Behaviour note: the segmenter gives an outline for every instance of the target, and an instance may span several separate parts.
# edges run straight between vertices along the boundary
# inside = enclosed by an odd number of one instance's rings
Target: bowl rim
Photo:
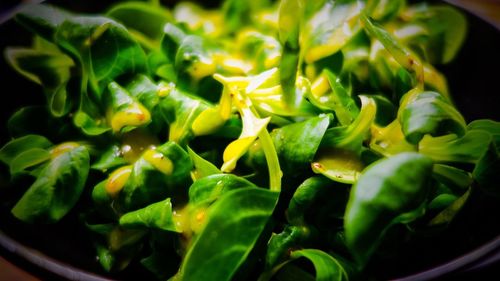
[[[452,273],[457,273],[478,270],[489,267],[500,260],[500,234],[486,243],[464,254],[449,261],[413,274],[399,278],[391,279],[391,281],[417,281],[430,280],[445,276]],[[115,279],[108,278],[86,270],[80,269],[62,261],[51,257],[35,249],[22,244],[0,230],[0,246],[12,254],[48,272],[69,280],[92,281],[114,281]]]
[[[391,279],[391,281],[410,281],[431,280],[453,273],[466,272],[478,270],[485,268],[492,265],[500,260],[500,235],[497,236],[486,243],[472,250],[449,261],[434,267],[426,269],[420,272],[409,275],[401,278]]]
[[[0,247],[4,249],[11,254],[22,259],[30,264],[37,266],[38,268],[54,274],[57,276],[71,280],[90,281],[113,281],[116,279],[111,279],[76,267],[57,259],[51,257],[34,248],[22,244],[8,235],[0,229]],[[17,266],[19,266],[19,262],[12,261],[9,257],[3,257]],[[26,271],[26,269],[21,266],[22,270]]]

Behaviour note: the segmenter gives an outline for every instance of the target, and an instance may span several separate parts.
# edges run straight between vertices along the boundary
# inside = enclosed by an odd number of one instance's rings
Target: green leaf
[[[61,118],[55,118],[48,110],[46,106],[26,106],[28,107],[23,107],[12,114],[7,123],[7,127],[9,132],[12,137],[19,137],[32,134],[50,136],[53,141],[63,141],[67,135],[74,134],[71,122],[68,122],[67,119]]]
[[[292,252],[290,257],[293,259],[301,258],[302,257],[307,259],[313,264],[316,274],[316,281],[338,281],[349,280],[346,272],[343,267],[336,259],[324,252],[320,250],[314,249],[305,249]]]
[[[420,154],[409,152],[395,155],[389,158],[377,161],[367,168],[352,189],[345,213],[344,223],[347,245],[358,262],[364,266],[377,247],[385,231],[398,216],[412,211],[422,204],[429,189],[428,181],[432,171],[432,160]]]
[[[108,91],[109,95],[104,96],[109,107],[111,107],[113,114],[110,121],[113,132],[126,132],[139,127],[148,125],[151,121],[151,114],[147,108],[133,98],[128,91],[115,82],[111,82],[108,86]]]
[[[164,36],[161,45],[162,50],[169,63],[173,65],[178,74],[189,74],[196,82],[205,77],[214,74],[217,68],[217,67],[212,56],[214,51],[218,49],[214,42],[199,35],[186,33],[181,28],[169,23],[164,27]]]
[[[499,170],[500,166],[500,153],[498,148],[493,142],[489,144],[488,148],[481,158],[478,161],[472,173],[474,180],[478,183],[481,188],[490,194],[495,195],[500,195],[500,190],[497,184],[499,182],[500,178]]]
[[[133,39],[124,26],[121,25],[110,19],[102,17],[83,16],[79,17],[73,17],[69,20],[62,23],[57,30],[55,37],[55,42],[64,49],[79,59],[84,69],[89,76],[89,82],[92,89],[99,95],[110,82],[125,74],[140,72],[144,72],[146,64],[146,57],[140,45]]]
[[[87,228],[95,234],[95,244],[98,260],[105,271],[110,272],[117,272],[121,271],[129,265],[129,264],[138,253],[142,247],[141,239],[146,235],[145,230],[125,229],[115,224],[102,224],[92,225],[86,224]]]
[[[198,98],[192,96],[175,88],[170,91],[168,95],[161,100],[159,104],[159,109],[165,121],[170,125],[169,130],[169,140],[176,142],[184,146],[189,141],[194,137],[192,129],[192,126],[198,116],[209,107],[208,103]]]
[[[73,121],[76,127],[80,128],[84,134],[91,136],[96,136],[101,135],[111,130],[111,129],[106,123],[103,119],[94,118],[85,112],[80,110],[74,114]]]
[[[72,15],[66,12],[47,5],[29,5],[17,14],[16,19],[28,28],[41,34],[46,39],[53,42],[63,50],[78,59],[83,69],[84,74],[82,82],[85,90],[88,82],[98,99],[107,85],[112,81],[123,75],[136,72],[145,72],[146,57],[144,52],[140,46],[132,37],[124,26],[108,18],[97,16],[88,16]]]
[[[326,149],[321,149],[311,165],[313,172],[318,173],[334,181],[350,184],[355,183],[364,168],[364,164],[361,160],[360,153],[342,149],[328,148]]]
[[[230,280],[238,269],[246,259],[263,231],[273,211],[278,198],[278,193],[258,188],[247,188],[230,191],[224,194],[215,204],[211,206],[208,212],[205,225],[190,247],[182,263],[179,276],[184,280]]]
[[[484,119],[482,120],[476,120],[470,123],[467,127],[468,133],[477,132],[483,134],[482,138],[477,138],[476,142],[478,142],[485,146],[486,140],[485,134],[489,134],[491,137],[491,141],[488,145],[488,147],[484,153],[477,162],[472,173],[474,180],[478,183],[482,190],[486,191],[489,194],[496,195],[500,194],[496,184],[500,179],[499,173],[498,173],[500,166],[500,122]],[[479,155],[481,150],[478,145],[475,155]],[[472,142],[469,146],[472,146]]]
[[[52,40],[57,28],[65,21],[72,16],[72,14],[59,8],[49,5],[28,4],[30,5],[24,5],[21,10],[17,13],[15,18],[19,23],[32,32],[41,36],[48,41]]]
[[[160,6],[154,6],[148,3],[140,2],[126,2],[124,3],[119,3],[111,7],[111,9],[105,14],[108,16],[115,19],[126,26],[129,30],[133,30],[141,33],[155,41],[159,41],[163,35],[163,28],[165,24],[172,21],[172,17],[169,11]]]
[[[496,146],[498,149],[500,146],[500,122],[495,121],[487,119],[481,119],[479,120],[475,120],[468,124],[467,129],[469,131],[482,131],[488,133],[492,136]]]
[[[82,145],[54,158],[40,173],[37,179],[26,192],[13,208],[12,212],[14,216],[23,221],[28,222],[53,223],[61,219],[77,202],[83,190],[89,169],[89,155],[87,149]]]
[[[294,108],[299,104],[300,100],[297,96],[298,96],[297,89],[296,90],[297,73],[299,65],[299,55],[298,50],[291,49],[288,45],[288,43],[285,43],[281,56],[280,65],[280,83],[282,88],[285,104],[289,105],[290,108]]]
[[[331,147],[347,149],[356,152],[360,150],[362,142],[365,139],[370,127],[375,119],[376,113],[376,104],[372,97],[360,95],[361,103],[361,111],[355,120],[348,127],[334,127],[327,130],[321,144],[322,147]]]
[[[153,113],[153,111],[159,102],[160,102],[161,96],[168,95],[172,87],[169,87],[172,85],[165,86],[161,85],[159,86],[152,80],[148,76],[140,74],[134,77],[125,87],[129,94],[138,101],[146,107],[149,111]],[[153,122],[156,120],[152,120]]]
[[[450,205],[433,218],[429,223],[429,226],[447,225],[448,224],[452,221],[457,214],[463,207],[466,203],[469,197],[470,197],[471,189],[470,187],[462,196],[458,198]]]
[[[176,226],[174,221],[172,209],[172,203],[170,202],[170,198],[165,199],[165,200],[149,205],[144,208],[130,212],[126,213],[119,219],[119,223],[122,227],[129,228],[148,228],[159,229],[167,231],[180,232]]]
[[[212,175],[222,173],[215,165],[208,161],[204,159],[193,151],[191,148],[187,147],[188,152],[194,165],[195,170],[191,173],[192,177],[196,180]]]
[[[492,139],[492,136],[484,131],[473,130],[468,132],[462,137],[459,138],[455,135],[447,135],[439,137],[435,137],[425,136],[420,142],[418,148],[419,152],[433,159],[434,161],[442,163],[476,163],[485,154]]]
[[[62,53],[52,51],[21,48],[7,48],[5,52],[8,63],[18,72],[34,82],[43,86],[45,92],[48,105],[51,112],[54,116],[62,116],[70,111],[72,100],[68,96],[67,87],[70,77],[70,70],[74,65],[73,60]]]
[[[337,52],[348,43],[350,39],[356,35],[360,29],[359,19],[361,11],[364,7],[364,3],[359,1],[326,1],[325,4],[304,23],[303,31],[301,34],[301,52],[306,63],[311,63],[323,58],[327,57]],[[304,4],[307,6],[310,3]]]
[[[296,123],[282,127],[272,133],[273,140],[280,160],[282,170],[286,174],[293,174],[301,170],[312,162],[315,154],[318,149],[324,134],[330,123],[330,116],[326,115],[323,116],[315,117],[305,121]]]
[[[466,124],[464,119],[460,113],[441,95],[435,92],[421,92],[402,109],[400,121],[402,126],[402,129],[407,141],[415,145],[427,134],[434,136],[440,136],[449,133],[453,133],[459,136],[464,136]]]
[[[324,115],[322,116],[314,117],[304,121],[295,123],[281,127],[271,132],[271,136],[279,158],[280,166],[285,175],[294,175],[300,172],[307,170],[317,151],[320,143],[330,123],[330,116]],[[248,157],[251,164],[258,169],[259,166],[264,166],[265,163],[264,154],[260,144],[261,140],[258,140],[256,145],[250,148]]]
[[[301,0],[285,0],[280,2],[279,9],[278,14],[279,12],[278,28],[279,26],[279,36],[280,42],[284,45],[288,44],[292,50],[299,48],[299,38],[300,30],[302,22],[304,15],[305,1]]]
[[[324,177],[320,176],[316,176],[307,179],[297,187],[289,203],[287,213],[287,220],[293,225],[299,226],[305,224],[305,214],[308,209],[312,207],[318,197],[322,196],[322,190],[331,186],[332,182],[328,179]]]
[[[420,59],[408,49],[401,44],[394,37],[394,36],[387,31],[382,27],[371,20],[367,15],[363,14],[360,18],[364,28],[369,35],[377,39],[399,64],[411,73],[414,73],[418,85],[423,86],[424,80],[424,68],[422,63]]]
[[[427,207],[430,211],[437,210],[442,210],[448,207],[454,202],[458,199],[458,197],[454,195],[445,193],[441,194],[440,194],[434,198],[429,203]]]
[[[388,20],[392,19],[397,16],[400,12],[406,5],[406,0],[394,0],[390,1],[378,0],[368,1],[367,2],[366,12],[374,19],[377,20]]]
[[[164,27],[163,32],[164,30],[164,35],[161,42],[161,49],[163,53],[166,57],[169,63],[173,66],[177,50],[184,39],[187,35],[182,29],[171,23],[167,23]]]
[[[340,79],[333,73],[326,69],[322,72],[326,75],[330,86],[332,90],[332,94],[328,95],[328,101],[326,105],[333,109],[341,125],[346,126],[352,123],[359,113],[359,109],[355,102],[355,101],[341,83]],[[323,100],[322,96],[319,100]]]
[[[127,164],[126,160],[122,157],[121,153],[121,148],[117,145],[111,145],[104,150],[100,152],[100,156],[94,160],[91,166],[92,169],[96,169],[105,172],[113,168]]]
[[[102,216],[106,218],[110,218],[115,220],[119,218],[118,212],[121,211],[118,203],[114,203],[115,199],[113,195],[108,192],[107,187],[109,180],[109,178],[102,181],[95,185],[92,191],[91,195],[93,203],[98,213]]]
[[[435,164],[433,168],[433,176],[441,182],[447,185],[457,186],[464,189],[470,187],[472,183],[472,178],[470,173],[464,172],[466,171],[451,166],[440,164]]]
[[[43,136],[37,135],[26,135],[12,140],[3,146],[0,150],[0,161],[1,161],[8,165],[21,153],[30,149],[38,148],[41,149],[47,149],[53,145],[48,139]]]
[[[266,268],[271,269],[279,263],[284,261],[288,256],[290,250],[301,246],[311,235],[310,230],[305,226],[286,226],[282,232],[278,234],[273,233],[269,241],[267,246],[266,261]]]
[[[143,207],[166,198],[187,193],[187,189],[191,183],[190,176],[190,172],[192,169],[192,163],[188,154],[180,146],[173,142],[166,142],[165,144],[150,150],[143,153],[141,158],[136,161],[133,166],[132,171],[125,185],[119,194],[120,202],[123,202],[125,210],[132,210]]]
[[[39,148],[32,148],[25,150],[18,154],[10,163],[10,174],[13,176],[20,174],[24,172],[29,168],[34,167],[42,163],[43,163],[51,158],[50,152],[45,149]]]
[[[396,118],[397,114],[397,109],[391,101],[385,97],[381,95],[372,95],[371,98],[375,101],[377,109],[376,116],[374,122],[378,125],[382,126],[386,126],[388,125]]]
[[[460,10],[448,5],[418,5],[409,9],[408,14],[410,17],[408,18],[409,24],[419,26],[424,30],[424,34],[417,39],[410,40],[409,44],[417,45],[424,49],[426,55],[431,63],[440,63],[444,64],[448,63],[454,59],[462,46],[467,34],[467,21],[466,17]]]
[[[285,0],[280,2],[278,13],[279,13],[278,24],[279,38],[283,48],[280,65],[280,80],[284,95],[285,103],[293,107],[298,104],[297,95],[295,86],[299,64],[299,36],[304,15],[305,1],[301,0]]]
[[[254,15],[266,7],[270,5],[270,1],[268,0],[246,1],[230,0],[225,0],[222,6],[222,12],[224,16],[224,27],[229,33],[236,32],[245,25],[251,23],[252,15]]]
[[[214,202],[224,194],[232,190],[242,188],[252,187],[256,187],[254,184],[243,178],[230,174],[220,174],[215,174],[204,177],[194,182],[189,189],[189,203],[195,206],[199,204],[210,204]]]

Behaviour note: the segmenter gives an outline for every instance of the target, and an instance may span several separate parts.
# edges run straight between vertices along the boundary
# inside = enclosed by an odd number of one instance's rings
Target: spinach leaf
[[[106,14],[108,16],[120,22],[126,26],[135,39],[146,47],[153,49],[160,45],[160,40],[163,35],[163,28],[165,24],[173,20],[169,11],[160,6],[154,6],[147,3],[139,2],[127,2],[125,3],[119,3],[113,6]]]
[[[179,275],[183,280],[230,280],[235,273],[248,256],[269,220],[277,201],[278,193],[263,189],[255,188],[245,188],[227,192],[211,206],[206,215],[205,224],[202,230],[192,243],[182,263]]]
[[[478,161],[474,168],[472,174],[474,179],[479,185],[482,189],[486,191],[490,194],[496,195],[500,194],[499,190],[496,184],[500,178],[498,173],[500,166],[500,152],[498,147],[494,143],[490,143],[485,153]]]
[[[303,53],[305,62],[310,63],[314,62],[322,58],[330,56],[340,50],[351,38],[357,34],[360,29],[359,19],[361,11],[364,7],[364,3],[359,1],[324,1],[324,5],[307,20],[304,24],[303,31],[301,35],[302,48],[301,52]]]
[[[476,163],[485,153],[488,149],[488,147],[492,140],[492,136],[484,131],[475,130],[471,130],[461,137],[457,137],[456,135],[448,135],[437,137],[425,136],[419,144],[419,152],[431,158],[436,162],[449,163]]]
[[[114,144],[108,147],[104,150],[100,151],[102,153],[98,159],[94,160],[91,166],[92,169],[96,169],[105,172],[111,169],[127,164],[127,162],[122,156],[122,150],[118,145]]]
[[[391,34],[378,24],[373,21],[366,14],[362,14],[360,18],[364,28],[367,33],[373,37],[380,41],[383,46],[393,57],[400,65],[410,72],[414,74],[416,79],[417,85],[423,86],[424,80],[424,67],[420,59],[407,48],[399,43]]]
[[[108,102],[112,110],[112,115],[110,123],[112,129],[114,133],[122,132],[126,132],[141,126],[145,126],[151,122],[151,113],[142,104],[137,101],[123,88],[117,82],[111,82],[108,86],[108,90],[109,96],[104,96],[110,100]]]
[[[324,134],[330,123],[330,116],[326,115],[308,119],[308,120],[284,126],[271,132],[271,136],[279,158],[281,167],[285,175],[293,175],[302,172],[308,168],[314,157],[318,149]],[[264,164],[264,156],[262,150],[255,150],[254,146],[249,153],[249,160],[257,167]],[[259,148],[258,143],[256,148]]]
[[[348,274],[341,263],[337,259],[322,251],[317,249],[301,249],[303,250],[292,251],[290,255],[290,260],[280,265],[278,265],[274,271],[277,271],[276,276],[279,280],[308,280],[341,281],[349,280]],[[304,258],[310,261],[314,268],[316,277],[314,278],[307,272],[295,266],[289,262],[300,258]],[[270,272],[270,274],[261,276],[260,280],[269,280],[275,272]]]
[[[277,234],[273,233],[268,243],[266,257],[266,267],[268,270],[273,268],[279,263],[285,261],[288,257],[290,250],[303,245],[306,240],[310,238],[311,234],[311,230],[305,226],[287,226],[281,233]]]
[[[199,180],[199,179],[213,175],[222,173],[217,167],[210,162],[204,159],[193,151],[193,150],[188,147],[187,148],[187,149],[193,163],[195,169],[191,172],[191,175],[194,180]]]
[[[446,100],[443,96],[435,92],[424,92],[419,94],[402,109],[400,120],[406,138],[411,144],[416,144],[422,139],[425,134],[429,134],[433,136],[439,136],[448,133],[454,133],[461,137],[464,134],[466,125],[464,119],[458,111],[450,104]]]
[[[299,65],[299,36],[304,15],[304,10],[305,4],[303,0],[285,0],[280,2],[279,11],[279,18],[278,22],[279,36],[280,41],[283,47],[280,64],[280,80],[284,95],[285,103],[293,107],[298,103],[295,83],[296,85],[297,72]]]
[[[236,32],[242,27],[247,24],[251,22],[251,17],[258,11],[270,5],[270,0],[245,1],[231,0],[226,0],[221,8],[225,21],[225,28],[229,33]]]
[[[429,226],[440,226],[444,225],[449,224],[466,203],[469,198],[471,191],[470,187],[463,195],[455,200],[446,208],[437,215],[429,222]]]
[[[19,48],[6,48],[6,54],[7,60],[12,67],[21,74],[34,82],[43,86],[46,96],[48,106],[51,113],[55,116],[61,116],[67,114],[71,108],[73,100],[69,95],[67,87],[70,77],[70,69],[75,65],[71,58],[60,52],[33,49]]]
[[[307,165],[312,162],[314,156],[318,148],[322,138],[330,122],[330,116],[319,116],[306,121],[285,126],[280,129],[275,131],[272,135],[278,155],[280,159],[281,166],[284,172],[288,174],[293,174],[303,169]]]
[[[176,226],[173,218],[172,203],[170,202],[170,198],[165,199],[165,200],[149,205],[144,208],[130,212],[126,213],[119,219],[119,223],[122,227],[129,228],[143,228],[162,229],[160,230],[179,232]]]
[[[376,104],[372,98],[365,96],[360,96],[362,105],[360,113],[354,121],[348,127],[334,127],[327,130],[324,137],[321,141],[321,147],[311,166],[313,171],[321,174],[335,181],[343,183],[355,183],[364,166],[360,158],[362,150],[362,143],[367,137],[367,135],[376,115]]]
[[[14,177],[25,172],[30,168],[34,168],[35,169],[29,173],[37,177],[40,168],[42,167],[38,166],[51,158],[51,153],[45,149],[37,148],[30,148],[18,154],[10,163],[10,173],[12,177]]]
[[[287,220],[293,225],[300,226],[305,224],[305,214],[307,210],[313,206],[315,202],[318,197],[322,196],[322,190],[329,187],[333,183],[328,179],[321,176],[316,176],[307,179],[302,183],[298,186],[289,202],[287,213]]]
[[[146,233],[144,230],[136,230],[124,229],[117,225],[112,223],[108,224],[86,224],[87,228],[96,236],[95,246],[99,263],[108,272],[117,272],[123,270],[132,260],[134,256],[138,253],[142,246],[142,240]]]
[[[83,88],[88,83],[98,98],[109,83],[122,75],[138,71],[145,72],[146,56],[139,44],[133,39],[124,26],[108,18],[96,16],[75,16],[50,6],[42,5],[30,5],[17,14],[16,18],[24,25],[33,30],[39,31],[42,36],[51,41],[76,58],[83,68]],[[109,42],[114,42],[110,46]]]
[[[89,169],[89,157],[88,150],[83,146],[79,146],[69,151],[61,154],[52,159],[40,173],[36,180],[12,209],[12,212],[14,216],[26,222],[51,223],[56,222],[69,212],[79,199],[84,187],[87,177]]]
[[[398,154],[389,158],[378,161],[369,166],[362,174],[353,188],[347,205],[344,222],[347,245],[358,262],[364,265],[373,253],[387,228],[400,216],[417,208],[423,201],[429,190],[429,178],[432,171],[432,160],[418,153],[407,152]]]
[[[349,280],[347,273],[342,266],[336,259],[324,252],[316,249],[305,249],[292,252],[290,257],[293,259],[301,258],[305,258],[312,262],[316,272],[316,280],[334,280],[336,281]]]
[[[168,95],[161,100],[159,104],[159,109],[164,119],[169,126],[169,134],[168,139],[178,143],[183,146],[194,137],[192,126],[199,114],[200,114],[209,107],[208,103],[200,99],[190,95],[176,88],[175,88],[170,91]]]
[[[160,201],[166,197],[179,196],[186,194],[190,181],[190,172],[192,169],[192,162],[187,153],[180,146],[173,142],[168,142],[154,149],[147,150],[134,164],[129,177],[118,195],[126,210],[132,210],[144,207],[152,203]]]
[[[0,161],[8,165],[21,153],[26,150],[38,148],[43,149],[49,148],[52,144],[48,139],[43,136],[37,135],[25,135],[25,136],[14,139],[9,142],[3,146],[0,150]]]
[[[419,27],[423,30],[422,35],[411,39],[408,45],[416,45],[424,50],[426,58],[432,63],[440,63],[445,64],[450,62],[456,56],[466,37],[467,33],[467,23],[465,15],[460,11],[452,6],[438,5],[434,6],[426,5],[418,5],[409,9],[408,14],[409,25]]]
[[[214,202],[219,198],[225,194],[225,193],[235,189],[251,187],[256,187],[254,184],[248,181],[243,178],[230,174],[215,174],[203,178],[198,180],[193,183],[189,189],[189,203],[195,206],[201,204],[210,204]]]

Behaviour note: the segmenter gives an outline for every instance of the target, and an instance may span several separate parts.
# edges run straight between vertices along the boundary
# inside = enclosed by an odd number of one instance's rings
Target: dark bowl
[[[390,258],[368,268],[378,279],[419,280],[487,280],[486,276],[500,276],[500,223],[498,217],[500,206],[498,198],[492,198],[478,191],[473,193],[469,201],[446,230],[438,235],[419,236],[409,245],[397,245],[400,254],[397,259]],[[95,258],[92,243],[85,234],[85,230],[78,222],[78,205],[63,219],[55,225],[27,225],[13,218],[8,207],[10,202],[5,202],[3,198],[16,198],[15,194],[23,191],[4,188],[7,184],[8,179],[6,167],[0,166],[0,255],[27,271],[42,279],[50,280],[67,279],[73,280],[146,279],[153,276],[140,266],[131,266],[121,273],[114,275],[109,275],[101,269]],[[458,108],[469,122],[473,120],[486,118],[500,120],[499,100],[500,31],[472,14],[467,13],[469,20],[469,29],[466,41],[458,56],[451,64],[437,67],[447,76],[451,93]],[[8,138],[5,124],[10,115],[23,105],[42,103],[43,99],[40,88],[12,71],[2,58],[0,76],[4,101],[0,102],[0,143],[5,143]],[[8,21],[0,25],[0,50],[3,54],[5,46],[20,45],[29,45],[30,35],[12,21]],[[98,12],[110,5],[112,1],[52,1],[56,4],[81,12]],[[0,7],[4,11],[14,3],[3,2]],[[203,1],[204,5],[214,5],[219,1]]]

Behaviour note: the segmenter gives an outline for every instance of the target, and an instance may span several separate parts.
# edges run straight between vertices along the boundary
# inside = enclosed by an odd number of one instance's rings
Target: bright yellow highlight
[[[117,169],[110,174],[107,180],[105,187],[106,192],[111,196],[114,197],[122,190],[128,179],[132,171],[132,165],[128,165]]]
[[[151,164],[158,170],[167,175],[171,175],[173,171],[174,165],[170,159],[161,153],[153,149],[149,149],[144,153],[143,158],[145,160]]]
[[[134,102],[125,108],[125,109],[115,113],[111,120],[111,125],[113,132],[119,132],[123,128],[127,126],[139,126],[147,124],[151,121],[151,117],[150,113],[144,106],[139,103]]]
[[[363,163],[355,153],[347,150],[337,149],[327,149],[329,150],[320,151],[319,156],[311,165],[313,172],[320,173],[329,178],[335,181],[343,183],[351,184],[356,181],[364,167]]]
[[[53,148],[50,152],[51,158],[55,158],[63,154],[76,148],[80,146],[81,145],[75,142],[65,142],[63,143],[62,143]]]

